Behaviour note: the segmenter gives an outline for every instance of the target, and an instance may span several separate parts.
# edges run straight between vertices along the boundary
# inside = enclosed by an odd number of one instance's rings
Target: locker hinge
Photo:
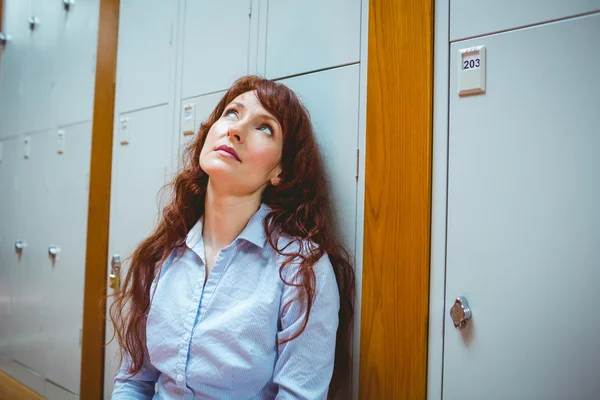
[[[359,174],[359,148],[357,148],[356,151],[356,171],[355,176],[356,180],[358,180]]]
[[[249,10],[249,18],[251,18],[252,12],[252,1],[250,1]]]

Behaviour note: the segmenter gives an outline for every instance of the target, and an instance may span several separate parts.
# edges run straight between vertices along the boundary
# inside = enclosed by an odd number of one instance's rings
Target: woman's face
[[[200,155],[200,166],[210,177],[211,185],[228,194],[239,195],[246,195],[264,191],[268,184],[278,185],[280,181],[283,136],[280,124],[261,104],[253,90],[240,95],[227,105],[222,115],[210,128],[203,148]]]

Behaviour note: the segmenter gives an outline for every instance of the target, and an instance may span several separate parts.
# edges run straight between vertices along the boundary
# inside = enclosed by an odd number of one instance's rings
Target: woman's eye
[[[273,131],[271,127],[267,125],[262,125],[257,129],[261,130],[269,135],[273,135]]]
[[[224,117],[237,117],[238,114],[237,113],[235,110],[231,109],[232,110],[228,110],[224,113]]]

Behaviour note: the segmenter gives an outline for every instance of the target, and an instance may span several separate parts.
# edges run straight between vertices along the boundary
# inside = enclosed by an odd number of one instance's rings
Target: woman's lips
[[[230,158],[239,162],[241,162],[241,161],[237,155],[237,154],[233,148],[225,145],[221,145],[223,146],[219,146],[216,150],[217,153],[225,157],[226,157]]]

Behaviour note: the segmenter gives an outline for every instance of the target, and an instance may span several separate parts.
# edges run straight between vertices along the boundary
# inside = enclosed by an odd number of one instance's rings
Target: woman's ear
[[[277,186],[281,184],[283,180],[283,173],[281,167],[278,167],[276,171],[274,171],[278,173],[277,174],[275,177],[271,178],[270,182],[272,186]]]
[[[281,176],[282,174],[280,173],[279,175],[271,179],[271,185],[276,186],[280,185],[282,181],[283,180]]]

